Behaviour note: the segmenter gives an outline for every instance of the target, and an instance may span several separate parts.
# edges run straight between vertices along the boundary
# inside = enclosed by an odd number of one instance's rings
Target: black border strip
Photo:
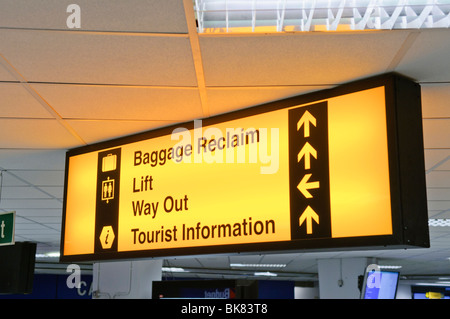
[[[408,133],[400,132],[413,117],[414,135],[419,135],[423,138],[421,119],[421,113],[416,110],[421,107],[420,94],[420,86],[412,80],[397,73],[388,73],[356,81],[353,81],[336,87],[268,103],[245,109],[202,119],[202,127],[300,105],[310,103],[385,85],[386,101],[386,111],[391,201],[393,235],[304,240],[211,246],[189,247],[121,252],[99,256],[94,254],[72,255],[64,256],[64,244],[68,167],[69,158],[73,156],[171,134],[175,128],[182,127],[189,129],[194,129],[194,122],[190,121],[111,140],[69,150],[66,155],[63,213],[61,240],[61,261],[90,261],[112,259],[151,258],[156,257],[189,255],[272,252],[346,250],[421,247],[429,247],[429,240],[427,220],[425,176],[423,152],[423,140],[418,141],[406,138]],[[404,211],[405,202],[411,201],[411,195],[416,197],[415,204],[419,208],[411,211]],[[404,185],[411,179],[405,178],[405,174],[415,174],[419,177],[416,185]],[[406,229],[411,234],[419,233],[415,236],[421,240],[412,240],[405,233]],[[402,114],[410,111],[409,104],[413,103],[414,110],[413,114],[408,116]],[[417,162],[417,165],[404,165],[405,160]],[[412,218],[419,221],[414,223],[408,222]],[[402,120],[399,127],[399,116]],[[404,101],[405,96],[411,97]],[[399,141],[399,133],[402,137]]]

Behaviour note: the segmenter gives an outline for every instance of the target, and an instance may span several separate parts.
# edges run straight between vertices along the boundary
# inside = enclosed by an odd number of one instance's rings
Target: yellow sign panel
[[[390,170],[389,164],[385,85],[306,103],[223,121],[196,121],[154,133],[150,138],[130,138],[97,147],[94,151],[78,150],[68,154],[62,259],[95,259],[182,254],[194,252],[222,252],[261,249],[266,245],[300,243],[303,248],[317,239],[331,240],[340,238],[393,235]]]

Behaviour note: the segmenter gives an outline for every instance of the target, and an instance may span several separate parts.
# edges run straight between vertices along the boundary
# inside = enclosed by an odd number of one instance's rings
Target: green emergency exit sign
[[[14,228],[15,220],[15,211],[11,211],[13,212],[0,213],[0,246],[3,245],[13,245],[14,243],[14,232],[15,226]]]

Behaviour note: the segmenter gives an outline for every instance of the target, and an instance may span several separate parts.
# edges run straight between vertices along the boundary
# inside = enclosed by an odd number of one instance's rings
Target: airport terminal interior
[[[118,262],[130,263],[141,276],[139,263],[155,264],[162,282],[214,281],[210,297],[231,297],[223,292],[219,283],[228,282],[236,295],[241,282],[258,283],[260,291],[279,291],[278,297],[304,299],[328,298],[319,273],[331,268],[337,274],[330,284],[330,291],[350,289],[349,298],[360,298],[366,265],[377,265],[384,271],[398,273],[396,299],[429,298],[450,298],[450,1],[368,0],[361,1],[243,0],[109,0],[0,0],[0,214],[15,211],[14,241],[36,243],[34,274],[34,293],[39,293],[39,286],[68,276],[68,265],[76,264],[85,278],[80,290],[68,289],[67,297],[99,298],[99,288],[91,287],[101,267],[115,264],[108,261],[60,261],[65,201],[66,152],[70,150],[175,125],[213,117],[297,96],[318,92],[356,81],[392,73],[398,74],[420,85],[423,134],[423,147],[416,156],[423,159],[430,247],[341,249],[278,251],[260,249],[256,251],[174,255],[151,258],[144,257]],[[359,274],[349,270],[356,264],[361,266]],[[241,181],[237,180],[230,186],[239,189]],[[327,295],[331,298],[346,297],[347,292],[340,295]]]

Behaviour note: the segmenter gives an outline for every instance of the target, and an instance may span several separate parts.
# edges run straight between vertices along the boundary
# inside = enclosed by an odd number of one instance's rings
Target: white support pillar
[[[161,281],[162,273],[162,260],[137,260],[135,261],[107,262],[95,263],[93,269],[93,299],[148,299],[152,298],[152,281]]]
[[[318,261],[319,287],[320,299],[360,299],[360,291],[358,287],[358,277],[364,274],[367,266],[374,263],[373,258],[346,258],[342,259],[323,259]]]

